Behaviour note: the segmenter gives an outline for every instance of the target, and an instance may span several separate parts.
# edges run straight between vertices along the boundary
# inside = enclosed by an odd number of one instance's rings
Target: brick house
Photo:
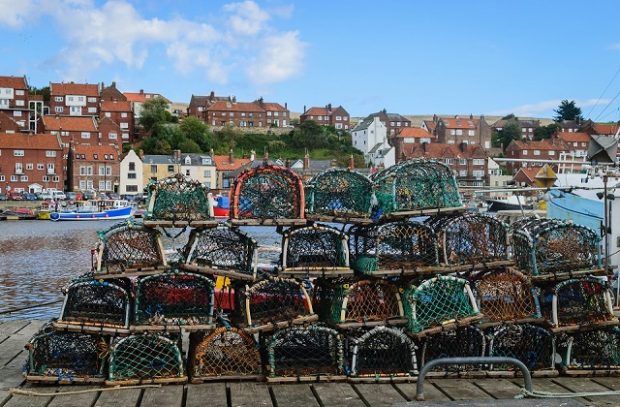
[[[397,133],[401,128],[406,127],[411,127],[411,121],[403,116],[397,113],[388,113],[384,108],[383,110],[372,114],[365,118],[364,121],[370,119],[374,117],[378,117],[381,122],[386,126],[387,134],[388,137]]]
[[[101,102],[108,101],[127,101],[127,97],[123,93],[118,90],[116,86],[116,82],[112,82],[110,86],[102,88],[100,98]]]
[[[216,183],[216,188],[217,192],[225,195],[229,193],[230,188],[240,169],[245,166],[251,163],[252,159],[244,158],[235,158],[231,152],[229,155],[213,155],[212,157],[215,164],[217,180]]]
[[[117,123],[120,128],[120,132],[118,134],[118,143],[128,143],[132,142],[134,133],[134,118],[130,101],[114,100],[110,101],[106,100],[101,102],[101,118],[107,118],[116,123]]]
[[[507,119],[501,119],[497,121],[491,126],[493,130],[499,131],[503,130],[506,125],[513,124],[517,126],[521,134],[522,138],[529,140],[533,140],[534,132],[536,128],[540,127],[540,120],[526,119],[520,119],[516,117],[512,117]]]
[[[0,133],[0,188],[1,192],[15,191],[20,192],[26,191],[33,192],[39,192],[43,189],[50,188],[63,189],[64,182],[63,165],[63,154],[60,142],[59,136],[48,134]]]
[[[20,132],[22,129],[12,117],[8,115],[3,111],[0,111],[0,133],[9,133],[11,134]]]
[[[290,117],[289,111],[287,107],[287,103],[283,106],[278,103],[270,102],[264,102],[262,97],[257,100],[253,102],[264,110],[266,119],[266,127],[287,127],[290,122]]]
[[[304,112],[300,117],[300,122],[302,123],[307,120],[310,120],[314,121],[320,125],[328,126],[332,126],[337,129],[348,130],[350,127],[350,115],[341,105],[333,109],[331,103],[323,107],[311,107],[308,109],[304,108]]]
[[[50,83],[50,113],[54,114],[76,116],[99,116],[100,92],[99,84],[79,84],[71,82],[69,83]]]
[[[568,154],[572,156],[577,159],[582,158],[587,156],[588,145],[590,141],[590,137],[588,133],[584,132],[559,132],[554,135],[565,144]]]
[[[95,146],[85,145],[74,145],[70,150],[68,158],[68,169],[67,173],[68,183],[68,190],[73,191],[77,191],[96,190],[102,192],[118,192],[120,183],[120,158],[118,152],[114,147],[107,145],[99,145]]]
[[[456,116],[452,118],[437,118],[435,132],[438,143],[455,144],[459,144],[463,143],[472,144],[478,144],[487,149],[491,147],[492,128],[487,123],[483,115],[478,118],[474,118],[471,114],[469,118],[465,117]]]
[[[591,135],[597,135],[611,137],[615,136],[618,131],[620,123],[596,123],[589,120],[582,126],[581,131],[585,132]]]
[[[124,130],[117,123],[111,119],[107,117],[103,117],[96,123],[98,132],[98,137],[97,142],[92,144],[103,145],[109,145],[114,147],[118,152],[122,151],[123,142],[122,135]]]
[[[557,138],[538,141],[529,141],[513,140],[506,149],[505,154],[506,158],[540,160],[555,160],[559,159],[560,155],[567,152],[567,147],[563,141]],[[542,167],[545,163],[529,162],[512,162],[508,161],[506,166],[510,174],[516,174],[519,168],[524,167]]]
[[[558,124],[560,128],[560,132],[580,132],[580,130],[582,123],[578,120],[563,120]]]
[[[436,142],[435,136],[430,133],[425,129],[416,127],[407,127],[401,129],[398,133],[390,137],[389,140],[390,145],[395,148],[395,157],[401,157],[404,150],[403,146],[407,144],[419,144]]]
[[[0,76],[0,111],[13,118],[21,130],[29,130],[29,98],[28,85],[26,77],[4,76]]]
[[[210,91],[212,92],[207,96],[192,95],[189,105],[187,109],[187,114],[191,116],[195,116],[208,123],[207,116],[207,108],[216,102],[221,101],[228,101],[233,102],[233,97],[216,96],[214,91]]]
[[[68,153],[70,144],[77,145],[96,145],[99,141],[99,132],[97,126],[97,121],[96,117],[90,116],[71,116],[47,115],[42,117],[42,126],[43,132],[60,135],[61,142],[66,154]]]

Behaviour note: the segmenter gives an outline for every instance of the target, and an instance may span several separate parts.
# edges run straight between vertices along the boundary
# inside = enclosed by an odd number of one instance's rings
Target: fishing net
[[[140,278],[137,283],[135,305],[135,320],[137,324],[146,324],[150,325],[171,324],[187,325],[211,323],[214,305],[214,291],[213,282],[205,276],[186,272],[169,272],[161,274]]]
[[[34,335],[26,346],[28,351],[27,378],[35,380],[37,376],[56,378],[57,381],[66,381],[71,382],[79,378],[104,378],[109,345],[105,336],[72,332],[56,332],[45,326],[41,331]]]
[[[192,333],[190,337],[190,347],[189,370],[193,379],[198,378],[228,376],[228,377],[255,376],[261,374],[261,361],[258,348],[251,336],[236,328],[219,328],[207,334],[201,333]]]
[[[568,369],[599,370],[612,369],[620,369],[620,329],[616,328],[601,330],[592,330],[574,333],[569,336],[561,343],[564,366]]]
[[[541,317],[539,304],[530,282],[522,273],[508,269],[501,269],[480,273],[473,278],[473,282],[477,299],[479,304],[480,311],[488,321],[510,321]]]
[[[436,335],[426,337],[422,344],[421,365],[423,367],[427,363],[435,359],[450,357],[479,357],[485,355],[487,345],[484,333],[478,328],[474,326],[466,326],[450,331],[444,331]],[[463,365],[448,365],[444,366],[437,366],[434,371],[440,370],[450,372],[457,372],[475,370],[479,370],[481,366]]]
[[[409,337],[399,330],[382,326],[378,326],[367,332],[361,336],[348,341],[348,364],[351,376],[378,376],[401,375],[407,374],[412,375],[417,374],[416,347]]]
[[[241,173],[235,180],[231,189],[231,218],[236,219],[304,219],[304,189],[301,178],[291,170],[285,167],[270,165],[264,165],[259,167],[248,169]]]
[[[349,247],[353,269],[364,274],[371,274],[375,271],[382,270],[412,270],[418,267],[437,265],[438,261],[437,240],[432,228],[425,224],[408,221],[399,221],[376,225],[352,226],[349,231]]]
[[[457,184],[450,168],[444,164],[434,160],[414,159],[404,161],[385,169],[374,175],[373,179],[375,186],[379,209],[379,214],[387,214],[393,212],[408,211],[431,208],[458,207],[462,206]]]
[[[492,335],[490,341],[489,350],[490,356],[515,358],[523,362],[530,371],[534,370],[554,368],[555,345],[552,335],[544,328],[528,324],[503,325],[496,329]],[[514,366],[506,365],[494,365],[493,368],[497,370],[509,370],[514,369]]]
[[[600,237],[590,228],[554,219],[542,219],[530,218],[518,223],[513,232],[513,251],[515,260],[519,268],[535,276],[552,273],[597,267],[601,267],[600,250]]]
[[[129,221],[117,224],[105,231],[98,233],[100,241],[97,249],[98,259],[96,272],[106,274],[122,273],[128,271],[145,268],[165,266],[166,262],[164,255],[159,232],[153,229],[149,229]]]
[[[345,169],[331,168],[320,173],[313,177],[306,186],[306,206],[308,214],[337,216],[340,217],[357,217],[364,218],[370,216],[373,189],[371,181],[365,176],[359,173]]]
[[[343,367],[343,346],[341,337],[335,330],[322,326],[313,325],[306,327],[291,327],[276,331],[269,341],[267,349],[268,359],[268,369],[271,376],[303,376],[334,375],[341,374]]]
[[[121,286],[109,281],[103,280],[91,280],[89,281],[79,281],[72,283],[67,287],[65,297],[64,304],[61,313],[61,321],[73,323],[85,323],[89,324],[98,323],[103,325],[120,326],[124,327],[128,325],[129,319],[129,309],[130,307],[128,290],[123,287],[128,287],[130,283],[126,282]]]
[[[448,322],[480,315],[468,282],[460,278],[449,276],[439,276],[425,281],[417,287],[412,286],[404,292],[404,305],[410,331],[417,333],[433,326],[440,326]]]
[[[119,340],[112,347],[110,358],[109,381],[117,381],[155,379],[178,378],[185,377],[181,352],[175,341],[160,335],[145,334],[130,336]]]
[[[452,216],[437,216],[429,218],[427,222],[438,234],[437,240],[439,245],[439,251],[442,262],[449,265],[484,263],[507,259],[507,226],[494,217],[476,213],[467,213],[462,215]]]
[[[158,181],[153,181],[145,187],[148,192],[147,211],[145,214],[145,220],[166,221],[184,221],[188,222],[213,220],[212,207],[211,201],[209,195],[209,188],[204,184],[199,181],[184,176],[180,174],[175,175]]]
[[[310,226],[291,228],[284,232],[282,242],[283,252],[281,268],[285,271],[288,269],[301,270],[333,269],[342,268],[348,269],[349,261],[349,256],[346,235],[334,228],[322,225],[315,224]]]

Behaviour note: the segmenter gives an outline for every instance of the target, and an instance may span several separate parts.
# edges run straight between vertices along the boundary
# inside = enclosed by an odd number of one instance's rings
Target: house
[[[517,126],[521,134],[522,138],[529,140],[533,140],[534,132],[536,128],[540,127],[540,120],[528,119],[520,119],[514,116],[512,116],[507,118],[498,120],[491,126],[493,130],[499,131],[503,130],[506,125],[513,124]]]
[[[511,180],[513,179],[512,175],[505,174],[500,165],[491,157],[487,158],[488,178],[489,182],[488,185],[494,187],[504,187],[508,185]],[[504,193],[490,193],[489,196],[491,197],[500,196]]]
[[[374,166],[379,166],[383,165],[386,168],[396,163],[395,148],[388,144],[387,133],[387,128],[377,115],[370,115],[354,127],[351,132],[353,147],[364,153],[365,162]]]
[[[421,123],[420,127],[426,130],[430,133],[436,136],[436,132],[435,132],[438,119],[438,117],[435,113],[432,120],[423,120]]]
[[[143,105],[146,101],[157,98],[163,98],[170,105],[170,100],[158,93],[153,93],[145,92],[142,89],[138,92],[124,92],[123,94],[128,102],[130,102],[134,116],[134,119],[137,121],[140,117]],[[169,109],[170,113],[173,112]]]
[[[283,106],[278,103],[270,102],[264,102],[262,97],[253,102],[258,105],[264,110],[266,119],[266,127],[287,127],[290,122],[289,111],[287,107],[287,102]]]
[[[566,147],[567,153],[576,159],[581,159],[587,156],[588,145],[590,141],[590,137],[588,133],[584,132],[559,132],[554,135],[564,143]]]
[[[207,96],[192,95],[189,105],[187,109],[187,114],[191,116],[195,116],[199,118],[205,122],[209,122],[207,118],[207,108],[216,102],[222,101],[224,102],[228,101],[232,103],[233,97],[230,96],[226,97],[220,96],[216,96],[214,91],[210,91],[212,92]]]
[[[43,115],[49,114],[49,106],[45,106],[44,96],[42,95],[29,94],[29,130],[34,133],[38,133],[40,129],[41,119]]]
[[[514,180],[515,184],[524,187],[532,187],[536,186],[536,176],[541,169],[541,167],[521,167],[514,176]]]
[[[120,185],[120,158],[118,152],[113,146],[107,145],[86,145],[78,144],[72,146],[69,152],[67,162],[67,169],[68,190],[73,191],[80,191],[95,190],[108,193],[118,193]]]
[[[397,133],[389,138],[390,143],[395,149],[395,156],[399,158],[402,154],[404,144],[427,143],[436,142],[435,136],[427,131],[426,129],[417,127],[407,127],[402,129]]]
[[[586,121],[581,130],[591,135],[597,135],[609,137],[614,137],[618,131],[620,127],[620,123],[596,123],[590,120]]]
[[[505,154],[507,158],[526,160],[558,160],[560,156],[568,151],[564,142],[560,139],[556,138],[537,141],[531,141],[513,140],[506,149]],[[541,167],[545,164],[542,162],[526,162],[507,162],[506,166],[510,174],[516,174],[519,168],[524,167]]]
[[[558,123],[560,130],[560,132],[579,132],[582,123],[578,120],[563,120],[559,123]]]
[[[123,140],[120,135],[123,134],[123,130],[116,122],[111,119],[107,117],[104,117],[99,120],[96,123],[98,131],[98,139],[97,144],[101,145],[103,144],[112,146],[118,150],[119,154],[122,150]]]
[[[214,155],[212,156],[215,163],[217,173],[216,175],[217,179],[215,189],[222,194],[227,194],[233,182],[240,171],[243,167],[248,165],[254,161],[254,154],[252,154],[250,158],[234,158],[232,151],[227,155]]]
[[[300,117],[301,124],[307,120],[315,121],[318,125],[331,126],[339,130],[348,130],[350,127],[350,115],[341,105],[333,109],[331,103],[323,107],[312,107],[306,110],[304,105],[304,112]]]
[[[181,153],[179,150],[175,150],[173,155],[145,155],[142,157],[143,173],[143,185],[147,185],[151,181],[157,181],[174,175],[180,173],[181,169],[180,165]]]
[[[207,123],[213,126],[220,126],[249,127],[267,127],[266,116],[265,110],[255,103],[244,102],[219,101],[212,104],[206,111]]]
[[[216,166],[211,156],[207,154],[181,153],[180,169],[182,174],[200,182],[211,189],[216,188],[217,182]]]
[[[101,102],[108,101],[127,101],[127,97],[123,93],[118,90],[116,86],[116,82],[112,82],[110,86],[102,88],[100,98]]]
[[[119,125],[120,131],[118,135],[118,143],[129,143],[133,140],[134,130],[134,120],[132,107],[130,102],[119,100],[106,101],[101,101],[101,117],[110,119]]]
[[[10,191],[23,192],[39,192],[43,189],[54,188],[62,190],[64,185],[63,162],[63,152],[58,135],[46,134],[0,133],[0,190],[5,193]]]
[[[55,135],[59,135],[63,147],[66,153],[68,153],[70,144],[77,145],[95,145],[99,143],[99,131],[97,125],[97,118],[93,116],[73,116],[47,115],[42,117],[41,128],[43,132],[49,133]]]
[[[453,144],[457,145],[462,143],[471,144],[478,144],[486,149],[491,147],[492,128],[487,123],[483,115],[478,118],[473,118],[473,115],[464,118],[457,115],[452,118],[437,118],[435,133],[439,143]]]
[[[68,83],[50,83],[50,111],[52,114],[76,116],[99,116],[100,92],[100,87],[96,84],[81,84],[70,82]]]
[[[0,111],[12,118],[22,130],[29,130],[29,100],[28,85],[26,77],[4,76],[0,76]]]
[[[384,108],[383,110],[372,114],[365,118],[362,122],[372,118],[377,117],[386,127],[387,135],[393,135],[397,133],[401,128],[406,127],[411,127],[411,121],[403,116],[397,113],[388,113]]]
[[[0,111],[0,133],[7,133],[12,134],[20,132],[22,129],[13,118],[5,113],[5,111]]]
[[[120,169],[119,192],[120,196],[127,195],[134,195],[141,194],[144,188],[143,167],[143,162],[141,157],[145,156],[142,151],[138,154],[132,149],[124,156],[120,163]]]

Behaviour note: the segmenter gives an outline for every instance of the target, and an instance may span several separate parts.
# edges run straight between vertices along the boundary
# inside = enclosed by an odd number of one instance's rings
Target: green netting
[[[519,324],[515,325],[508,325],[497,328],[491,337],[489,350],[490,356],[504,357],[508,357],[517,359],[524,363],[529,370],[545,369],[554,367],[555,347],[552,335],[546,330],[540,327],[528,324]],[[511,370],[516,368],[510,365],[494,365],[493,368],[499,370]]]
[[[158,181],[153,181],[145,187],[148,192],[147,209],[144,219],[155,220],[188,221],[186,222],[212,220],[212,207],[209,196],[209,188],[204,184],[183,175],[178,174]]]
[[[344,233],[336,229],[325,225],[314,224],[310,226],[298,227],[288,229],[283,235],[282,242],[283,252],[281,266],[282,270],[291,269],[303,269],[301,270],[345,268],[349,266],[349,257],[346,236]]]
[[[128,290],[122,286],[106,280],[92,280],[88,281],[77,281],[72,283],[67,287],[60,320],[64,322],[108,325],[126,327],[129,322],[129,309],[130,307]],[[130,286],[127,280],[124,286]]]
[[[372,198],[373,190],[371,181],[365,176],[356,172],[345,169],[332,168],[324,171],[313,177],[306,186],[306,209],[308,214],[329,215],[343,217],[366,217],[370,216]]]
[[[600,330],[593,330],[578,332],[566,337],[558,344],[563,357],[563,364],[567,369],[594,370],[620,369],[620,329],[615,328]]]

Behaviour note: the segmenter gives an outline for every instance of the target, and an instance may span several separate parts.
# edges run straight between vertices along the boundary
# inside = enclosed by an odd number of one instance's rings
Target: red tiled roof
[[[88,84],[66,83],[50,83],[50,89],[51,95],[82,95],[86,96],[99,97],[99,89],[97,84]]]
[[[590,138],[588,134],[584,132],[559,132],[558,137],[562,140],[566,142],[589,142]]]
[[[517,172],[514,177],[516,179],[519,173],[523,173],[523,175],[533,183],[535,181],[537,173],[541,170],[541,167],[521,167]]]
[[[278,103],[267,102],[263,102],[262,105],[263,108],[268,111],[273,111],[284,112],[288,110]]]
[[[250,112],[262,112],[265,110],[255,103],[241,102],[234,103],[230,102],[218,101],[211,105],[212,106],[207,107],[207,111],[227,111]]]
[[[402,138],[433,138],[434,136],[426,130],[421,128],[415,127],[404,127],[400,131],[395,137]]]
[[[453,118],[441,118],[440,121],[442,121],[446,128],[465,129],[475,129],[480,119],[458,118],[459,119]]]
[[[5,76],[0,76],[0,87],[12,88],[17,89],[26,89],[28,88],[25,77]]]
[[[47,115],[43,117],[43,121],[46,131],[68,131],[86,131],[93,132],[98,130],[92,117],[88,116],[81,117],[79,116],[65,116]]]
[[[74,154],[83,154],[86,156],[85,160],[94,160],[94,154],[97,154],[98,156],[96,160],[105,161],[105,155],[111,155],[115,159],[119,159],[117,152],[115,148],[109,145],[92,146],[86,145],[78,144],[74,146]]]
[[[103,101],[101,104],[101,112],[131,112],[131,105],[129,101]]]
[[[250,160],[245,158],[240,159],[238,158],[234,158],[232,163],[230,163],[230,159],[228,155],[215,155],[211,158],[213,158],[217,171],[236,171],[244,165],[250,163]]]
[[[50,134],[29,134],[17,133],[13,134],[5,133],[0,133],[0,149],[12,149],[35,150],[62,150],[62,148],[57,137]]]
[[[8,115],[1,111],[0,112],[0,131],[4,132],[5,131],[9,130],[15,132],[19,131],[20,127],[14,119]]]
[[[164,98],[167,102],[171,102],[169,100],[161,95],[156,93],[140,92],[123,92],[123,94],[127,99],[127,101],[132,102],[136,102],[143,103],[147,101],[155,98],[160,97]],[[147,98],[147,95],[151,96]]]
[[[543,150],[565,150],[566,148],[565,144],[561,141],[559,142],[547,140],[535,141],[523,141],[513,140],[508,147],[513,146],[518,150],[528,149]]]
[[[436,127],[436,122],[435,122],[432,120],[424,120],[424,122],[426,126],[429,130],[431,132],[433,132]]]
[[[613,124],[594,123],[593,128],[595,132],[595,134],[602,135],[615,135],[618,129],[618,124]]]
[[[36,95],[30,94],[28,97],[30,101],[44,101],[44,99],[43,95]]]
[[[488,155],[481,146],[473,144],[465,145],[465,150],[461,151],[461,145],[438,143],[426,143],[424,144],[404,144],[402,148],[403,152],[407,158],[417,158],[421,157],[434,158],[486,158]]]
[[[324,107],[312,107],[302,114],[305,116],[311,116],[309,115],[315,116],[319,116],[328,115],[328,109]]]

